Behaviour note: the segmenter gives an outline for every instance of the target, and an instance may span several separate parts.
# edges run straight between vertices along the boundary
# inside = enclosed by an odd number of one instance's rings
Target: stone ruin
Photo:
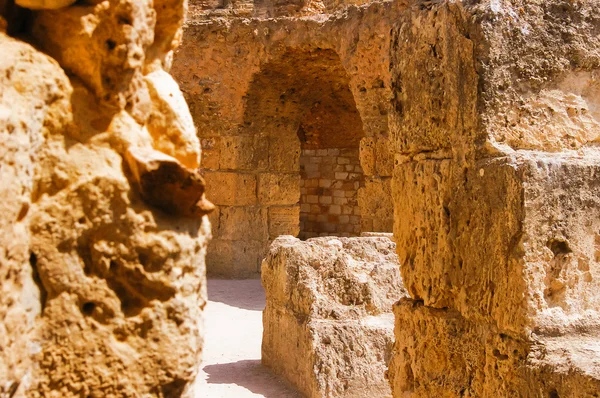
[[[279,19],[219,17],[222,10],[199,10],[203,4],[195,3],[194,13],[185,26],[183,43],[176,54],[172,72],[181,85],[196,123],[203,150],[202,168],[210,198],[219,208],[211,217],[213,236],[207,252],[208,274],[230,277],[251,277],[256,275],[272,241],[281,234],[307,238],[326,235],[358,236],[363,232],[393,232],[391,184],[393,157],[388,121],[389,105],[392,94],[390,89],[389,54],[392,3],[374,3],[367,9],[350,8],[352,16],[345,14],[337,18],[296,18],[296,12]],[[232,12],[242,5],[235,3]]]
[[[262,363],[292,382],[307,397],[391,397],[391,391],[385,375],[392,351],[394,318],[391,311],[393,303],[407,295],[400,277],[395,245],[388,237],[340,238],[327,237],[310,239],[304,242],[290,236],[284,236],[275,240],[262,264],[262,283],[267,295],[267,304],[263,314]]]
[[[186,0],[0,0],[0,194],[3,200],[0,221],[0,396],[192,396],[190,385],[199,367],[202,344],[202,309],[206,301],[204,255],[210,274],[231,277],[258,276],[262,259],[266,291],[264,362],[296,383],[309,396],[337,396],[356,387],[349,379],[370,376],[385,397],[384,374],[394,397],[597,397],[600,390],[600,199],[598,190],[600,119],[600,10],[594,0],[568,0],[214,1],[192,1],[185,25]],[[344,252],[384,239],[354,237],[393,230],[401,277],[376,284],[382,274],[368,275],[370,298],[351,312],[339,295],[350,297],[363,280],[349,271],[372,260]],[[393,304],[394,332],[390,358],[384,358],[393,337],[379,331],[377,361],[366,367],[342,337],[369,334],[358,330],[365,317],[386,313]],[[344,331],[334,343],[318,345],[327,329]],[[341,322],[326,319],[328,308],[340,311]],[[331,266],[332,252],[340,255],[344,269]],[[293,338],[273,331],[280,323]],[[373,258],[389,256],[389,243]],[[314,372],[315,363],[337,373]],[[326,281],[349,282],[342,290]],[[313,238],[304,242],[279,235]],[[303,371],[290,376],[292,364]],[[330,265],[335,275],[323,278]]]

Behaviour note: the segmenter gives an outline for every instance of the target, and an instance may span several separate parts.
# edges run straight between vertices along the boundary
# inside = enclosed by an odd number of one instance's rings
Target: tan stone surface
[[[281,235],[287,235],[298,236],[299,230],[297,221],[300,216],[300,206],[295,206],[276,207],[274,206],[269,208],[268,212],[269,224],[269,239],[273,240],[274,239]]]
[[[0,298],[0,395],[10,396],[16,393],[22,395],[32,385],[32,355],[39,352],[40,346],[36,325],[43,309],[45,293],[39,286],[37,270],[30,253],[31,233],[29,228],[32,211],[31,197],[34,189],[35,159],[34,154],[43,143],[45,136],[55,132],[62,124],[61,118],[69,112],[70,85],[66,76],[56,62],[28,45],[0,33],[0,51],[3,55],[0,60],[0,181],[0,260],[1,293]]]
[[[457,2],[431,2],[422,7],[410,7],[402,15],[392,33],[392,41],[397,44],[391,55],[391,84],[394,95],[389,128],[399,152],[415,154],[424,151],[452,151],[466,157],[477,146],[486,156],[507,153],[517,149],[533,149],[553,152],[581,148],[597,140],[598,128],[596,72],[598,68],[600,40],[595,32],[598,15],[593,1],[584,1],[573,4],[560,0],[542,1],[511,0],[473,3]],[[567,29],[570,35],[562,34]]]
[[[297,174],[286,174],[262,173],[258,175],[258,202],[262,205],[294,205],[298,203],[300,198],[300,176]]]
[[[196,130],[187,105],[177,84],[167,72],[159,69],[149,74],[144,77],[147,85],[152,103],[152,107],[147,126],[149,132],[153,139],[153,147],[158,150],[176,158],[185,166],[191,168],[198,168],[200,164],[200,148]]]
[[[596,147],[597,123],[594,75],[598,66],[598,13],[592,2],[532,1],[430,3],[408,8],[393,30],[392,39],[396,46],[391,55],[391,86],[394,93],[389,122],[396,155],[393,182],[394,230],[404,283],[413,300],[396,305],[396,341],[389,374],[395,397],[528,396],[570,397],[591,396],[598,390],[599,372],[598,327],[600,320],[598,309],[597,215],[600,205],[595,183],[599,158]]]
[[[392,192],[392,182],[390,178],[367,178],[365,181],[365,186],[358,191],[358,204],[361,211],[363,222],[371,222],[367,227],[362,229],[366,232],[385,232],[389,231],[393,228],[394,216],[390,209],[393,209]]]
[[[149,115],[151,104],[148,91],[145,87],[142,70],[144,65],[146,48],[153,42],[156,13],[150,1],[133,1],[105,1],[95,5],[82,4],[56,10],[45,10],[35,14],[32,33],[43,49],[60,63],[63,68],[79,77],[93,92],[102,105],[128,110],[140,124],[144,124]]]
[[[206,293],[204,259],[210,226],[206,215],[213,206],[203,198],[204,184],[196,169],[201,151],[191,117],[176,83],[164,72],[159,71],[162,62],[146,68],[146,51],[153,42],[156,20],[162,21],[159,36],[180,30],[182,20],[158,17],[162,2],[103,1],[82,3],[58,9],[25,13],[25,23],[10,22],[8,26],[17,26],[21,37],[37,41],[38,49],[0,33],[0,160],[2,211],[0,216],[2,292],[0,303],[0,396],[181,396],[197,373],[202,345],[202,314]],[[170,2],[175,9],[185,10],[185,1]],[[166,44],[163,51],[173,50]]]
[[[303,242],[290,236],[284,236],[275,240],[262,266],[262,282],[266,292],[267,303],[263,316],[263,329],[262,362],[290,381],[308,397],[337,397],[391,396],[384,376],[392,342],[392,317],[390,312],[392,303],[406,294],[399,276],[397,259],[392,241],[384,237],[362,238],[316,238]]]
[[[204,171],[203,174],[206,182],[210,200],[216,204],[225,206],[254,205],[257,203],[257,177],[252,174],[241,174],[229,172],[222,172]]]
[[[267,206],[308,204],[308,196],[300,196],[299,178],[314,179],[314,172],[299,163],[303,150],[359,149],[361,140],[373,143],[360,158],[366,173],[377,179],[388,178],[385,187],[373,186],[357,204],[356,192],[344,202],[340,196],[335,204],[333,192],[311,193],[324,207],[319,221],[316,214],[309,220],[309,208],[305,206],[297,225],[290,228],[287,233],[297,230],[302,238],[321,235],[353,236],[365,231],[380,230],[391,231],[393,210],[389,185],[393,162],[388,126],[389,100],[391,96],[389,73],[390,29],[402,6],[386,2],[374,2],[362,7],[349,6],[343,13],[332,13],[347,6],[347,2],[325,2],[322,8],[288,2],[275,4],[240,2],[224,4],[218,11],[212,2],[195,1],[191,3],[194,10],[185,27],[183,45],[175,54],[173,74],[182,87],[202,141],[210,145],[203,158],[202,167],[216,172],[238,174],[236,181],[248,181],[231,190],[207,176],[208,192],[220,192],[209,199],[218,204],[221,198],[226,205],[245,206],[251,213],[254,199],[249,173],[256,175],[258,203]],[[320,17],[263,19],[268,15],[305,15],[323,13]],[[229,276],[241,276],[234,265]],[[350,172],[341,164],[340,176]],[[217,255],[210,255],[209,270]],[[368,217],[361,219],[362,213],[369,213]]]
[[[434,309],[412,300],[402,300],[393,307],[396,318],[394,352],[389,374],[394,396],[427,397],[439,396],[446,397],[518,397],[593,397],[600,388],[600,362],[598,358],[599,346],[597,336],[579,332],[571,335],[555,336],[534,335],[530,341],[523,341],[509,334],[502,333],[492,325],[467,320],[456,311],[447,309]]]
[[[599,323],[599,266],[596,255],[598,240],[600,201],[595,188],[599,157],[595,155],[573,157],[524,154],[515,157],[489,159],[478,162],[466,173],[453,162],[432,160],[404,164],[397,168],[394,195],[400,203],[396,211],[395,235],[405,284],[413,298],[424,301],[425,305],[440,308],[449,307],[457,310],[467,318],[496,324],[500,330],[519,334],[538,329],[564,330],[573,327],[596,327]]]
[[[207,270],[207,275],[217,277],[230,277],[235,274],[237,278],[253,278],[259,273],[260,267],[260,261],[264,258],[266,245],[264,241],[254,240],[231,240],[216,238],[209,243],[206,259],[207,263],[212,265]]]

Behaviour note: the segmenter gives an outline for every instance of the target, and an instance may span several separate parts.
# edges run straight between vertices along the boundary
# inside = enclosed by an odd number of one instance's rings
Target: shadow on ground
[[[248,390],[255,394],[261,395],[267,398],[302,398],[301,394],[291,391],[289,384],[274,375],[266,368],[261,364],[260,360],[242,360],[240,361],[222,364],[208,365],[202,369],[207,375],[207,384],[235,384]],[[244,378],[239,376],[244,374]]]
[[[208,279],[208,300],[218,302],[231,306],[247,310],[259,311],[263,311],[265,304],[265,294],[259,281],[255,279],[241,280],[230,280]],[[240,295],[243,290],[244,294]]]

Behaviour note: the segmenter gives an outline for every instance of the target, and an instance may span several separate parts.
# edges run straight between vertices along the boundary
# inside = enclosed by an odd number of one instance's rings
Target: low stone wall
[[[266,292],[267,303],[263,316],[262,362],[276,373],[287,379],[308,397],[390,397],[391,391],[385,376],[393,342],[393,325],[392,304],[402,297],[407,297],[399,273],[399,266],[394,244],[388,237],[346,238],[315,238],[304,241],[285,235],[275,240],[262,266],[262,282]]]

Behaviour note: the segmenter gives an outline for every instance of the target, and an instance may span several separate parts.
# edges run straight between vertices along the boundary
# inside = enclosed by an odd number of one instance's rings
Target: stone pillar
[[[395,110],[390,117],[396,155],[393,188],[395,206],[394,229],[403,280],[411,297],[395,304],[395,344],[389,375],[394,397],[517,397],[592,397],[600,389],[600,266],[598,254],[600,238],[600,193],[597,188],[600,169],[600,154],[594,144],[600,133],[599,93],[596,78],[600,40],[595,32],[600,26],[600,13],[592,4],[553,0],[544,2],[510,1],[473,4],[449,3],[412,6],[395,29],[392,65]]]

